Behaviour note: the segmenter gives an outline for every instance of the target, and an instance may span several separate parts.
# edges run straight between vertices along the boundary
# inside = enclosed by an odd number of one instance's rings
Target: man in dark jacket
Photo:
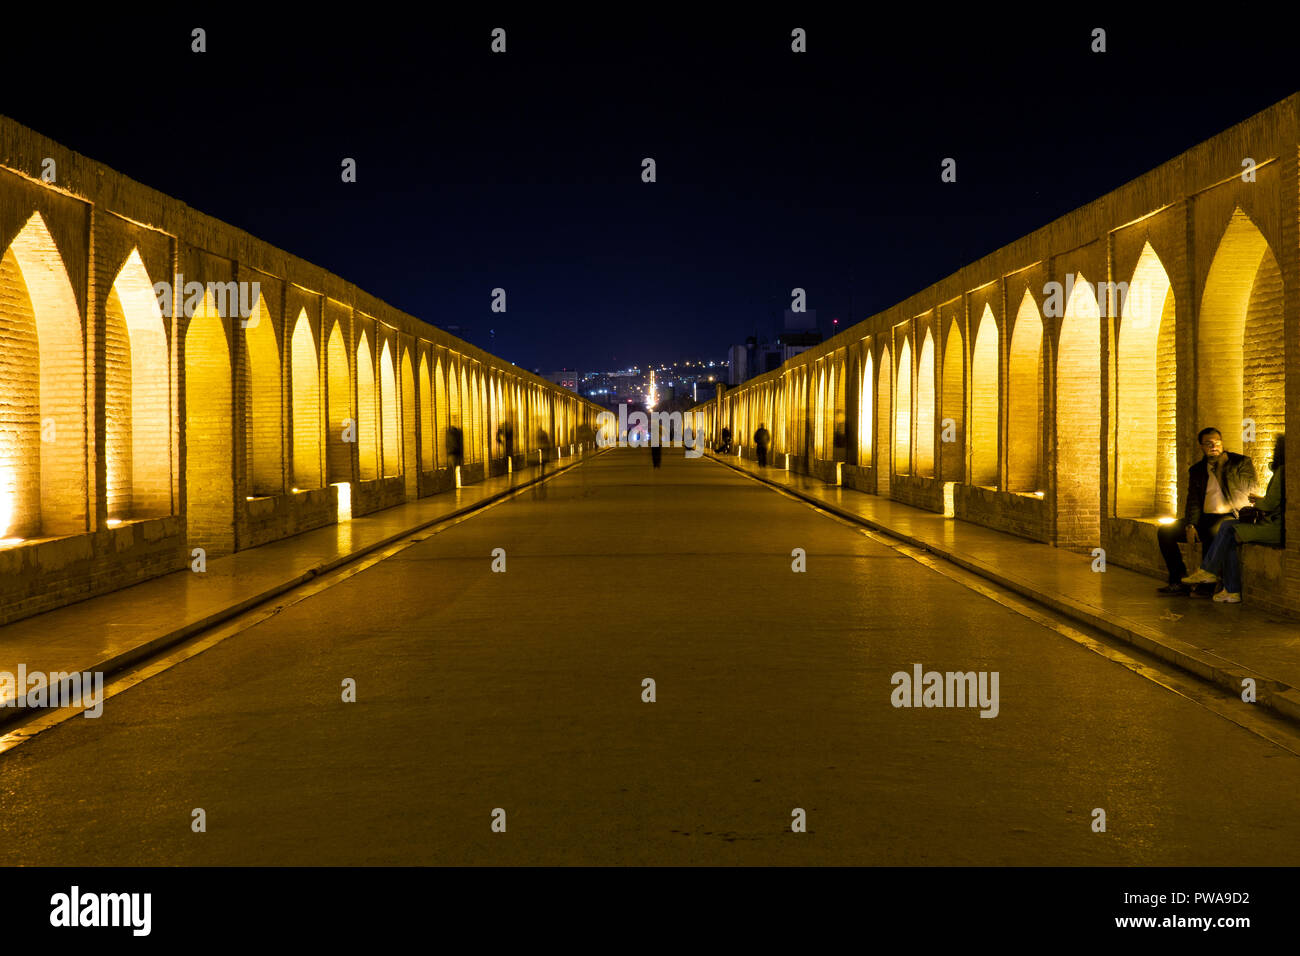
[[[754,440],[758,465],[761,467],[767,465],[767,453],[770,440],[770,434],[766,428],[765,423],[761,423],[754,435]]]
[[[1169,584],[1157,590],[1164,595],[1188,595],[1191,587],[1182,583],[1187,571],[1177,543],[1185,538],[1189,545],[1213,540],[1214,531],[1221,520],[1236,517],[1238,510],[1250,503],[1249,495],[1255,491],[1257,479],[1250,457],[1226,451],[1223,446],[1222,435],[1216,428],[1207,427],[1198,434],[1198,442],[1203,453],[1203,458],[1189,469],[1188,493],[1183,518],[1160,527],[1157,535],[1162,555],[1167,566]]]

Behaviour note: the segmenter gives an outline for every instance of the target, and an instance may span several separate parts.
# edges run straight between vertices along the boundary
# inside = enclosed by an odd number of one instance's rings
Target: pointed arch
[[[435,430],[434,395],[427,351],[421,350],[419,373],[419,385],[421,398],[420,419],[421,469],[426,472],[434,470],[434,436]]]
[[[864,361],[859,392],[858,426],[858,465],[867,466],[872,464],[873,411],[874,385],[873,357],[869,343],[863,345]]]
[[[1007,490],[1015,492],[1033,492],[1045,490],[1045,477],[1043,473],[1041,455],[1043,428],[1041,395],[1043,388],[1043,328],[1037,304],[1027,288],[1017,312],[1010,343],[1008,377],[1008,423],[1007,444],[1008,466]]]
[[[12,344],[0,351],[0,430],[5,433],[0,445],[0,538],[54,536],[88,531],[86,460],[85,341],[79,308],[60,253],[41,215],[34,212],[0,259],[0,318],[12,331]]]
[[[359,431],[352,412],[351,383],[347,350],[340,323],[335,322],[328,339],[327,352],[327,391],[328,421],[326,447],[327,457],[327,476],[330,483],[347,482],[352,480],[351,448],[356,442]]]
[[[882,346],[877,374],[876,410],[876,453],[875,467],[878,494],[885,495],[890,494],[891,466],[890,443],[893,414],[892,409],[893,367],[888,346]]]
[[[409,348],[403,348],[401,364],[401,410],[402,432],[402,465],[405,478],[406,495],[409,499],[418,497],[417,414],[414,373],[412,367],[412,356]]]
[[[1276,434],[1284,430],[1284,370],[1276,344],[1284,340],[1283,289],[1280,269],[1264,235],[1239,207],[1233,213],[1213,256],[1202,296],[1197,335],[1198,425],[1218,427],[1228,450],[1240,450],[1252,456],[1258,474],[1265,474]],[[1245,443],[1253,430],[1254,442]]]
[[[247,321],[241,321],[241,357],[246,385],[244,393],[244,449],[247,487],[250,495],[274,495],[283,493],[281,364],[276,331],[263,297],[259,296]]]
[[[297,317],[291,341],[291,363],[293,454],[292,478],[294,487],[306,490],[321,487],[321,411],[318,355],[309,319],[303,307]]]
[[[942,372],[942,412],[945,431],[950,421],[952,427],[951,440],[941,440],[939,469],[943,478],[952,481],[965,480],[965,359],[963,335],[958,320],[954,318],[949,321],[945,344]]]
[[[816,393],[814,403],[814,455],[817,460],[826,458],[825,450],[826,412],[825,414],[827,386],[827,371],[824,361],[819,361],[816,368]]]
[[[381,463],[383,477],[393,477],[402,473],[400,444],[400,423],[396,376],[390,343],[385,339],[380,356],[380,397]]]
[[[1172,285],[1163,265],[1149,242],[1144,244],[1126,295],[1122,297],[1117,334],[1116,429],[1116,485],[1115,514],[1121,517],[1145,517],[1174,514],[1177,502],[1175,303]]]
[[[912,474],[911,459],[912,392],[912,356],[910,336],[904,336],[899,352],[896,385],[894,467],[896,475]]]
[[[1099,492],[1101,473],[1100,358],[1101,336],[1100,309],[1093,288],[1080,273],[1070,295],[1062,322],[1058,352],[1056,382],[1056,449],[1057,545],[1064,547],[1093,547],[1100,540],[1100,509]]]
[[[135,519],[172,513],[171,407],[168,336],[153,285],[137,249],[132,249],[116,278],[105,303],[105,443],[107,511],[109,519]]]
[[[915,450],[916,474],[925,477],[935,477],[935,457],[934,453],[936,397],[935,388],[935,353],[933,336],[927,327],[919,356],[917,372],[916,405],[916,445]]]
[[[449,415],[450,401],[448,390],[448,368],[444,364],[441,351],[435,357],[434,377],[437,451],[435,458],[435,467],[440,467],[448,464],[446,445],[448,433],[451,423]]]
[[[835,461],[845,461],[847,453],[846,418],[846,377],[847,353],[845,349],[840,349],[834,355],[831,362],[833,372],[832,391],[832,407],[833,411],[830,424],[831,456]]]
[[[209,555],[227,553],[234,550],[233,518],[234,514],[232,384],[230,350],[225,321],[217,312],[209,295],[205,293],[200,308],[189,321],[185,336],[185,455],[187,536],[190,547],[203,547]]]
[[[460,358],[458,362],[459,370],[456,403],[456,410],[457,422],[462,431],[463,437],[464,460],[467,464],[473,460],[474,450],[474,437],[473,402],[470,386],[470,380],[464,359]]]
[[[369,343],[367,332],[363,329],[357,349],[357,438],[360,476],[363,481],[379,478],[378,431],[378,419],[374,361]]]
[[[990,307],[986,304],[977,327],[972,350],[972,403],[970,429],[971,441],[971,484],[996,488],[998,481],[998,447],[999,413],[998,391],[999,365],[999,337],[997,324]]]

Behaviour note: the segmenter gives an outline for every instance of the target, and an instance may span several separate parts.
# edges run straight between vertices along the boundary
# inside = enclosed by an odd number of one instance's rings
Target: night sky
[[[604,8],[601,16],[484,13],[428,16],[378,4],[346,16],[317,7],[310,25],[189,12],[133,20],[129,12],[92,27],[70,12],[6,29],[0,112],[100,162],[346,278],[383,300],[527,368],[596,370],[685,359],[717,359],[748,334],[774,334],[794,286],[804,287],[824,329],[860,320],[1121,184],[1300,89],[1292,39],[1251,11],[1185,31],[1105,13],[1034,13],[1033,26],[947,19],[936,7],[913,5],[914,19],[841,19],[802,12],[709,18],[643,4]],[[192,27],[207,28],[208,53],[190,53]],[[490,53],[490,30],[507,29],[507,54]],[[808,53],[791,53],[791,29],[807,30]],[[1107,29],[1107,53],[1090,53],[1091,30]],[[489,312],[492,288],[507,292],[508,313]],[[944,157],[957,159],[957,183],[939,181]],[[342,158],[357,159],[358,182],[341,182]],[[658,182],[641,182],[642,158],[656,159]]]

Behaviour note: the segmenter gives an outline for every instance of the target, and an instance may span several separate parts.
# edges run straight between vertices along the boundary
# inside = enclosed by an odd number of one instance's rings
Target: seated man
[[[1214,601],[1224,603],[1241,603],[1241,577],[1238,544],[1248,542],[1273,545],[1283,544],[1284,486],[1284,436],[1278,435],[1275,442],[1274,456],[1270,466],[1272,473],[1265,495],[1261,498],[1252,494],[1250,500],[1260,514],[1258,523],[1245,523],[1230,519],[1222,521],[1212,544],[1205,552],[1200,570],[1182,579],[1185,584],[1213,583],[1222,573],[1223,588],[1214,595]]]
[[[1256,478],[1252,461],[1249,457],[1224,450],[1221,432],[1215,427],[1206,427],[1198,435],[1198,442],[1204,456],[1188,470],[1188,491],[1183,518],[1158,528],[1158,540],[1168,573],[1168,584],[1157,591],[1166,595],[1189,595],[1191,586],[1183,583],[1187,570],[1178,546],[1179,539],[1184,537],[1189,545],[1201,540],[1210,542],[1220,521],[1235,517],[1239,509],[1248,505],[1250,494],[1255,491]]]

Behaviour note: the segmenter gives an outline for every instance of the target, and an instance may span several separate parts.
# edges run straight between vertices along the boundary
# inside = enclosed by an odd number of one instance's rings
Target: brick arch
[[[421,394],[420,409],[421,469],[426,472],[434,469],[435,402],[427,351],[422,350],[419,368],[419,383]]]
[[[833,376],[832,383],[833,412],[830,424],[831,456],[835,461],[845,461],[847,452],[846,417],[846,386],[847,354],[844,349],[840,349],[834,355],[831,362]]]
[[[1168,274],[1150,243],[1145,243],[1120,309],[1116,348],[1116,516],[1143,517],[1174,514],[1177,503],[1175,300]]]
[[[131,250],[111,287],[106,303],[105,368],[105,443],[107,511],[109,519],[134,519],[173,513],[172,488],[170,364],[167,332],[153,285],[137,249]]]
[[[874,403],[874,380],[873,357],[870,345],[864,347],[864,361],[859,392],[858,427],[858,465],[869,466],[873,460],[872,450]]]
[[[940,470],[942,477],[948,480],[962,480],[965,472],[965,406],[964,399],[965,363],[963,335],[958,322],[954,317],[949,323],[945,342],[942,372],[942,413],[945,420],[951,419],[954,426],[953,441],[945,441],[940,444]]]
[[[314,489],[322,486],[320,433],[321,429],[321,411],[319,369],[319,358],[309,318],[304,307],[299,312],[291,339],[290,352],[292,415],[292,477],[294,488]]]
[[[232,384],[230,350],[225,321],[218,313],[206,291],[198,310],[189,321],[184,340],[185,386],[185,455],[187,536],[190,547],[202,547],[210,554],[226,553],[234,550],[233,518],[234,514]]]
[[[1274,436],[1284,429],[1284,355],[1276,345],[1283,340],[1283,285],[1279,265],[1263,234],[1239,207],[1233,212],[1211,262],[1202,296],[1198,322],[1197,390],[1198,427],[1215,426],[1222,432],[1226,449],[1250,454],[1261,474],[1270,457]],[[1245,423],[1248,418],[1254,425],[1254,442],[1247,444]]]
[[[915,446],[916,472],[920,476],[933,477],[935,472],[935,421],[936,417],[935,348],[931,332],[927,327],[918,359],[916,394],[916,442]]]
[[[1043,326],[1037,304],[1027,288],[1020,303],[1012,330],[1008,358],[1007,420],[1007,490],[1014,492],[1033,492],[1045,490],[1041,451],[1044,428],[1042,399],[1044,367],[1043,362]]]
[[[465,427],[466,461],[478,462],[482,460],[483,447],[481,417],[481,390],[478,370],[477,366],[471,366],[462,381],[464,388],[462,395],[462,401],[466,423]]]
[[[381,452],[382,477],[394,477],[402,473],[399,401],[395,368],[390,343],[385,339],[380,355],[379,374]]]
[[[275,495],[283,492],[281,362],[276,332],[264,298],[259,296],[247,320],[241,320],[243,347],[240,352],[245,385],[244,394],[244,447],[247,486],[251,495]]]
[[[326,448],[327,476],[330,483],[346,482],[352,479],[351,446],[358,433],[357,422],[353,419],[351,400],[351,379],[347,351],[340,323],[335,322],[329,336],[326,353],[327,410],[328,415]]]
[[[888,346],[882,346],[877,374],[876,395],[876,456],[875,465],[878,494],[886,495],[890,494],[890,442],[892,419],[893,368]]]
[[[358,447],[360,477],[363,481],[379,478],[378,422],[374,359],[369,343],[367,332],[363,330],[357,348],[356,376],[357,408],[356,438]]]
[[[998,483],[999,379],[999,336],[998,325],[990,307],[986,304],[977,326],[972,345],[971,376],[971,419],[968,431],[971,437],[971,467],[970,484],[994,488]]]
[[[0,391],[6,398],[0,410],[0,538],[20,538],[85,533],[88,519],[85,445],[85,364],[83,328],[77,302],[58,248],[39,213],[33,213],[0,259],[0,328],[7,347],[0,351]]]
[[[467,419],[463,405],[464,395],[467,390],[463,365],[458,355],[449,369],[451,426],[461,429],[466,446],[464,450],[468,451],[467,445],[470,439]]]
[[[417,416],[415,382],[410,348],[403,348],[400,366],[402,445],[402,464],[405,481],[406,497],[411,498],[418,498]]]
[[[1100,537],[1101,418],[1099,401],[1101,377],[1101,327],[1100,310],[1094,290],[1084,276],[1079,274],[1064,312],[1057,349],[1055,441],[1056,445],[1056,486],[1057,544],[1062,547],[1086,548],[1098,545]]]
[[[437,439],[441,450],[436,457],[435,464],[449,464],[446,448],[447,437],[451,422],[449,414],[450,402],[448,390],[448,367],[444,365],[442,353],[435,354],[434,373],[435,407]]]
[[[904,336],[898,355],[897,373],[895,393],[894,468],[896,475],[912,474],[911,449],[911,433],[913,406],[912,397],[913,363],[910,336]]]

